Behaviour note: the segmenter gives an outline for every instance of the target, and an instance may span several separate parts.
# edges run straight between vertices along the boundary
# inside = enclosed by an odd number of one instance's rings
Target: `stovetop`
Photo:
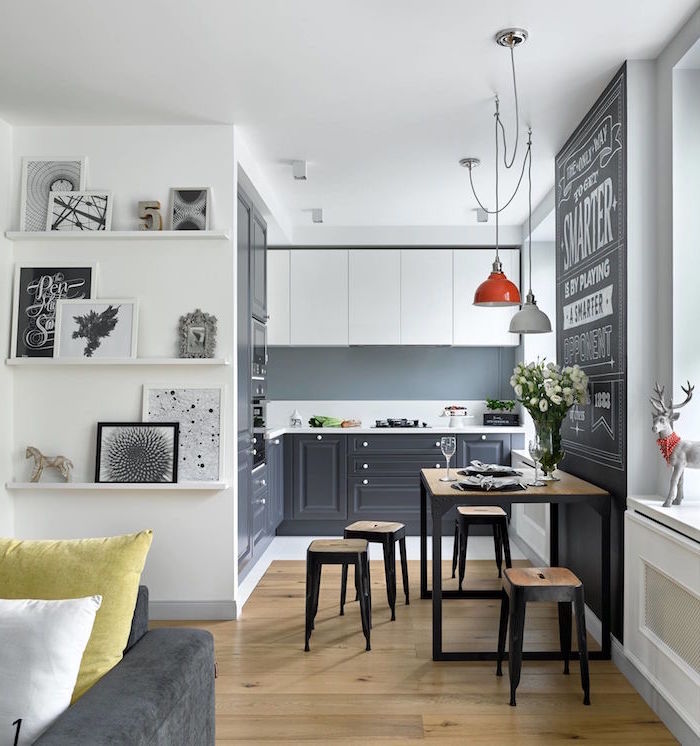
[[[423,428],[427,427],[427,423],[421,421],[416,419],[410,419],[402,418],[400,419],[392,418],[381,420],[376,420],[374,427],[377,428]]]

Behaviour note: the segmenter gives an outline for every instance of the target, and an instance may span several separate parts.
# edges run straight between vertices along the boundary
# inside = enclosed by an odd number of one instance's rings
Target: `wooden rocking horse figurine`
[[[680,505],[683,499],[683,477],[685,468],[700,468],[700,442],[681,439],[674,431],[674,423],[680,416],[677,410],[684,406],[692,399],[694,387],[688,382],[687,387],[681,387],[686,397],[681,404],[673,404],[671,399],[667,404],[664,400],[664,389],[656,382],[654,395],[650,400],[653,408],[652,417],[652,429],[657,435],[657,443],[666,462],[673,468],[668,495],[662,507],[668,507],[672,505]]]
[[[64,456],[59,455],[52,457],[45,456],[35,447],[29,446],[26,450],[25,459],[34,458],[34,468],[30,482],[39,482],[46,467],[57,469],[67,482],[71,482],[71,471],[73,468],[73,464],[71,460]]]

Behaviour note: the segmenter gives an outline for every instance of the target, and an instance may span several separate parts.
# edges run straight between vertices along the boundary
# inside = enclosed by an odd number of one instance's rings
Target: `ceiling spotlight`
[[[307,180],[307,165],[305,160],[292,160],[292,166],[293,176],[295,180]]]
[[[319,224],[323,223],[323,212],[322,208],[314,208],[311,210],[312,216],[312,223]]]

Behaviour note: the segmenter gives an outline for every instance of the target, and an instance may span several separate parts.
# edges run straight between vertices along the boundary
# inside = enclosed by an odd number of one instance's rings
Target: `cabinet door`
[[[349,482],[349,520],[369,520],[418,521],[420,514],[420,477],[416,474],[415,476],[393,477],[350,477]]]
[[[453,337],[452,313],[453,309],[452,250],[434,249],[401,249],[401,345],[451,345]]]
[[[269,441],[266,446],[266,452],[268,479],[269,511],[269,533],[274,535],[284,516],[284,477],[283,446],[280,438]]]
[[[245,194],[239,190],[237,206],[237,366],[238,373],[237,396],[238,432],[248,432],[252,427],[251,388],[250,374],[251,366],[251,331],[250,308],[250,245],[252,205]]]
[[[401,252],[397,249],[354,249],[349,251],[349,344],[354,345],[396,345],[400,344],[401,280]]]
[[[252,472],[252,513],[253,535],[253,546],[257,545],[261,539],[269,533],[269,517],[267,471],[266,465],[262,465]]]
[[[346,438],[342,436],[319,434],[304,436],[294,436],[293,457],[293,485],[294,501],[293,512],[294,518],[313,519],[345,519],[347,515],[347,483]]]
[[[269,346],[288,346],[290,342],[290,250],[274,250],[267,253],[267,301],[269,318],[267,325]]]
[[[251,227],[251,250],[250,273],[251,315],[264,323],[267,319],[267,227],[265,221],[257,210],[253,208]]]
[[[473,460],[478,460],[484,463],[493,463],[505,465],[510,465],[510,435],[496,435],[484,434],[467,437],[461,435],[458,440],[457,467],[466,467]]]
[[[296,249],[291,251],[290,284],[291,328],[291,344],[297,346],[348,346],[348,250],[314,250]]]
[[[238,515],[237,519],[238,555],[238,564],[239,572],[245,567],[251,558],[253,545],[252,540],[251,481],[251,457],[249,448],[250,444],[249,437],[247,444],[240,435],[239,438],[237,484],[238,484],[237,507]]]
[[[512,316],[520,309],[516,307],[479,307],[473,305],[473,299],[476,288],[489,276],[496,252],[492,249],[462,249],[454,251],[454,275],[453,279],[454,315],[454,326],[453,345],[458,346],[517,346],[519,342],[519,335],[510,333],[508,329]],[[505,274],[516,286],[520,287],[520,252],[516,249],[506,249],[499,252]]]

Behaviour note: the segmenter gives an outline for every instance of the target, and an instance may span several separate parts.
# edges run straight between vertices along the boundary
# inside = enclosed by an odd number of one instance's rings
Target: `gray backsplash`
[[[274,400],[463,400],[491,397],[513,398],[509,380],[515,361],[517,348],[397,347],[269,347],[268,380],[268,398]]]

